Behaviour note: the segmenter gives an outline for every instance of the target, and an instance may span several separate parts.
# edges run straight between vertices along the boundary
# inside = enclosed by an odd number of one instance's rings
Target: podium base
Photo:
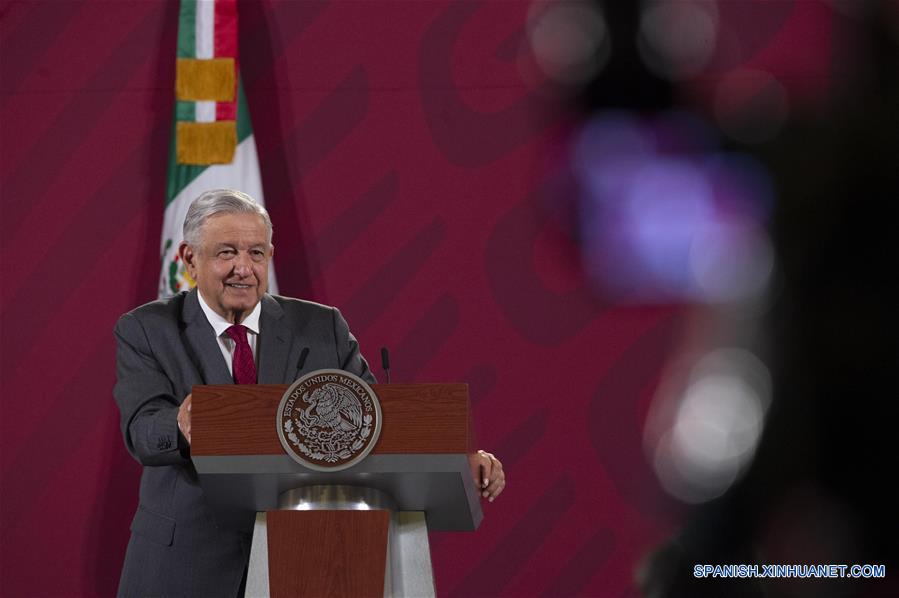
[[[257,513],[252,543],[246,591],[246,597],[320,595],[406,597],[435,597],[435,590],[425,514],[419,511],[396,512],[390,497],[375,489],[347,486],[313,486],[291,490],[280,496],[278,511]]]

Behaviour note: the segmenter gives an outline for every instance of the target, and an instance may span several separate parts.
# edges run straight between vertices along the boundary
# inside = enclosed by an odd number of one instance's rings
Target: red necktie
[[[247,339],[247,329],[242,325],[234,325],[226,330],[227,334],[234,340],[235,344],[232,367],[234,380],[236,384],[256,384],[257,380],[257,375],[253,355]]]

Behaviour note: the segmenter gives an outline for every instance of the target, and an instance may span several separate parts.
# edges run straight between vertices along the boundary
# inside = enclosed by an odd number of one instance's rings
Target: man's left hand
[[[475,457],[478,465],[479,479],[475,479],[476,486],[484,498],[488,498],[490,503],[504,490],[506,483],[505,475],[502,464],[494,455],[482,450],[478,450]]]

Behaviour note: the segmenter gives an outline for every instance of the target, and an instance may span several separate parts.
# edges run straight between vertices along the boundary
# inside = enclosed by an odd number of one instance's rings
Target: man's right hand
[[[190,445],[191,438],[191,404],[192,394],[188,394],[182,404],[180,405],[177,417],[178,426],[182,434]]]

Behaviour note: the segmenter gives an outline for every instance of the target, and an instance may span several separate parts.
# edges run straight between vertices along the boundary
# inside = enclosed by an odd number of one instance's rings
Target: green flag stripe
[[[196,0],[181,0],[179,20],[177,55],[178,58],[196,58],[195,38],[196,6]]]
[[[176,143],[175,123],[178,119],[179,110],[188,108],[182,108],[177,104],[184,104],[193,109],[194,102],[177,102],[171,129],[166,198],[167,207],[187,185],[201,174],[209,166],[201,165],[185,165],[176,163]],[[238,144],[243,141],[252,134],[251,120],[246,99],[240,78],[238,78],[238,95],[237,118],[236,126],[237,130]]]
[[[236,117],[236,124],[238,144],[252,134],[252,130],[250,114],[248,109],[248,105],[240,79],[238,77],[238,99]]]
[[[175,106],[175,121],[196,121],[196,104],[192,101],[176,101]]]

